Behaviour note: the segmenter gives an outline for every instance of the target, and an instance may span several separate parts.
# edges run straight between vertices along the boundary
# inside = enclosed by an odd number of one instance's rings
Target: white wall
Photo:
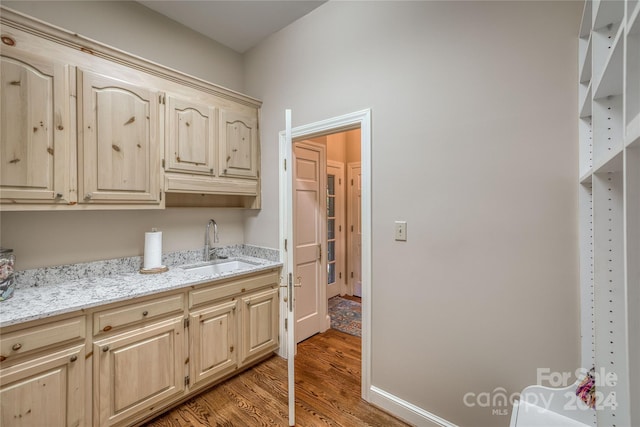
[[[263,101],[261,130],[262,146],[263,210],[247,218],[246,241],[276,248],[279,234],[273,226],[278,216],[278,132],[284,129],[284,109],[292,107],[294,127],[366,108],[372,108],[373,277],[372,290],[372,385],[456,424],[466,426],[507,426],[510,416],[492,415],[492,407],[468,407],[462,402],[465,393],[491,393],[501,386],[510,394],[536,382],[536,368],[573,372],[579,366],[579,317],[577,219],[577,78],[577,36],[582,2],[327,2],[247,53],[245,90]],[[393,221],[408,221],[408,242],[394,242]]]
[[[242,92],[243,88],[243,63],[242,56],[233,50],[215,42],[208,38],[134,1],[2,1],[2,5],[87,37],[174,69],[179,70],[227,88]]]
[[[163,231],[163,252],[202,247],[206,222],[213,217],[219,225],[221,244],[233,244],[244,243],[244,213],[235,209],[175,208],[162,211],[94,212],[0,212],[0,245],[15,249],[18,270],[31,268],[121,257],[143,255],[144,232],[156,227]],[[2,1],[3,5],[96,40],[231,89],[242,91],[243,64],[241,55],[135,2],[81,1],[56,2]]]

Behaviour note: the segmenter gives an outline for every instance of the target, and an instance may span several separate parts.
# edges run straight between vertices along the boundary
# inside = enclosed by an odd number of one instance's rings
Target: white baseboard
[[[372,385],[369,393],[370,403],[381,408],[394,415],[416,426],[423,427],[457,427],[456,425],[395,396]]]

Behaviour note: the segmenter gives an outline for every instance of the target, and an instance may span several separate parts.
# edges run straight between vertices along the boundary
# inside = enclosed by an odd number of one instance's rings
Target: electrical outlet
[[[395,240],[398,241],[406,241],[407,239],[407,225],[406,221],[396,221],[395,224]]]

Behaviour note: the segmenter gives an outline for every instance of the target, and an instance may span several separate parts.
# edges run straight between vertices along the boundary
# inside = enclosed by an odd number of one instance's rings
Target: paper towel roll
[[[162,231],[154,231],[150,232],[145,232],[144,266],[142,267],[146,270],[162,267]]]

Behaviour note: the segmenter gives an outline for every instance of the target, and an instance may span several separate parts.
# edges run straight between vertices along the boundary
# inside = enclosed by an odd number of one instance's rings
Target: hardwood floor
[[[296,413],[297,425],[306,427],[319,426],[380,426],[391,427],[408,425],[362,400],[360,396],[360,363],[361,339],[335,330],[329,330],[325,333],[316,335],[299,344],[296,360]],[[287,361],[275,356],[249,370],[220,384],[146,424],[147,427],[211,426],[288,426],[287,391]]]

